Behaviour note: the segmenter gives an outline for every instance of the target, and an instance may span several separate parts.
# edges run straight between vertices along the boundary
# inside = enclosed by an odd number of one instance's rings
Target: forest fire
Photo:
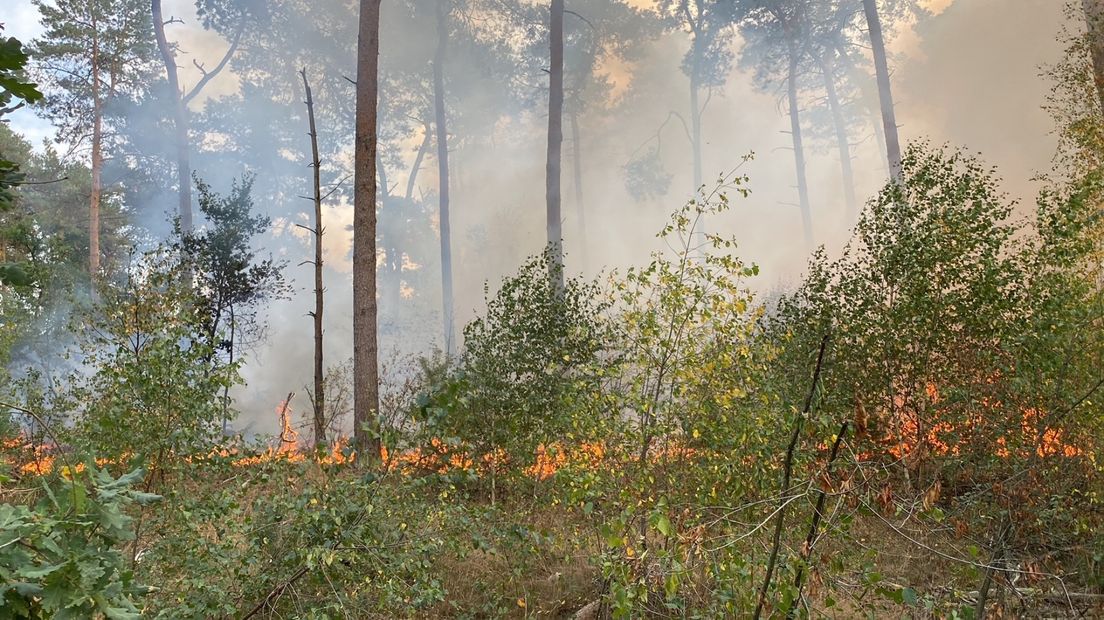
[[[1039,457],[1060,456],[1071,458],[1084,455],[1083,449],[1066,441],[1063,430],[1049,427],[1037,408],[1027,408],[1022,411],[1019,428],[995,429],[991,417],[1002,412],[1003,404],[983,397],[980,402],[982,412],[971,416],[967,421],[957,424],[945,420],[947,414],[938,412],[928,417],[932,420],[926,424],[917,412],[907,410],[904,397],[899,396],[894,398],[895,413],[889,423],[887,433],[879,439],[888,454],[898,459],[916,458],[922,456],[960,456],[963,445],[977,445],[972,441],[963,438],[976,437],[983,433],[996,436],[994,455],[1005,460],[1014,455],[1010,444],[1025,446],[1017,450],[1022,457],[1033,453]],[[867,430],[869,419],[860,403],[856,408],[856,428],[862,433]],[[936,386],[928,384],[924,391],[929,403],[937,405],[943,400]],[[873,456],[865,452],[859,457],[865,461]]]

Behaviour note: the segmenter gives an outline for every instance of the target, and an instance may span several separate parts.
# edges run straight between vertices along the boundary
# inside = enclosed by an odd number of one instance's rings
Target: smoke
[[[1049,168],[1056,142],[1042,105],[1049,85],[1038,76],[1040,66],[1058,60],[1062,48],[1054,41],[1063,19],[1061,3],[1050,0],[1019,0],[1011,10],[1007,0],[927,0],[932,15],[919,22],[899,25],[890,43],[897,112],[904,141],[921,138],[976,150],[1000,170],[1011,196],[1029,203],[1037,188],[1030,178]],[[580,144],[565,131],[563,187],[568,270],[589,274],[639,263],[660,246],[654,236],[673,209],[693,196],[692,151],[682,126],[672,112],[688,118],[689,82],[681,67],[690,40],[686,33],[675,32],[652,38],[626,55],[604,53],[596,64],[603,79],[588,85],[587,105],[579,115]],[[258,207],[277,222],[271,237],[263,240],[268,252],[286,258],[295,295],[268,308],[269,338],[251,354],[243,372],[248,384],[236,394],[242,425],[269,434],[279,428],[274,409],[290,390],[298,393],[296,410],[308,411],[304,388],[311,383],[311,266],[298,264],[311,257],[311,238],[294,224],[309,224],[310,169],[301,87],[289,63],[280,102],[274,100],[272,81],[254,89],[255,74],[236,62],[192,103],[192,109],[216,127],[193,160],[199,174],[221,190],[246,169],[257,173]],[[457,326],[462,326],[483,308],[484,282],[493,290],[500,279],[544,245],[544,180],[546,125],[545,62],[538,56],[505,78],[480,53],[459,47],[446,64],[452,139],[452,217]],[[708,221],[711,231],[735,236],[742,259],[760,264],[764,275],[753,286],[764,291],[795,282],[809,256],[802,235],[783,83],[757,89],[749,72],[734,68],[711,96],[703,117],[705,183],[735,169],[751,151],[756,157],[740,169],[751,177],[751,197],[734,199],[732,212]],[[395,216],[381,214],[382,235],[393,235],[406,255],[401,294],[381,292],[381,350],[421,354],[441,345],[435,149],[424,158],[410,202],[404,193],[431,103],[416,93],[428,85],[436,34],[432,21],[400,14],[399,3],[384,3],[386,27],[381,38],[383,65],[402,77],[394,96],[410,98],[406,119],[392,119],[385,157]],[[266,25],[287,30],[288,63],[308,62],[314,55],[338,58],[333,65],[311,68],[320,116],[327,182],[336,184],[349,173],[353,92],[343,76],[353,75],[355,4],[341,0],[314,2],[318,15],[348,15],[347,22]],[[326,359],[335,365],[351,356],[351,182],[326,204]],[[846,241],[849,231],[837,152],[830,143],[813,142],[807,152],[815,241],[834,253]],[[193,85],[200,75],[191,60],[211,68],[227,49],[226,39],[199,26],[191,0],[167,0],[164,11],[185,23],[169,25],[169,39],[179,43],[182,82]],[[643,146],[654,147],[671,182],[666,196],[637,203],[626,188],[624,167]],[[869,123],[853,130],[853,155],[858,197],[864,203],[883,182],[887,171]],[[0,9],[0,21],[9,20],[7,34],[30,39],[35,34],[26,20],[31,0],[16,0]],[[581,158],[587,244],[582,247],[572,168],[576,152]],[[500,41],[502,48],[544,51],[543,26],[535,21],[525,33],[531,42]],[[568,8],[585,17],[605,3],[569,2]],[[247,37],[242,54],[255,56],[270,52]],[[802,95],[803,113],[817,104],[818,93]],[[33,130],[32,120],[17,117],[16,129]],[[587,25],[569,19],[567,32]],[[233,119],[248,119],[249,128],[235,127]],[[154,211],[171,210],[171,196]],[[649,0],[633,0],[629,5],[651,7]],[[231,146],[232,158],[219,150]]]

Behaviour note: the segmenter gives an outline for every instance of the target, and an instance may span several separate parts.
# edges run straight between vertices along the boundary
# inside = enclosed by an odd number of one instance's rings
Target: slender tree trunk
[[[783,462],[783,476],[780,493],[779,505],[776,511],[775,526],[764,581],[759,591],[757,606],[753,616],[754,620],[758,620],[762,614],[770,588],[773,574],[780,546],[786,510],[789,500],[788,495],[793,491],[790,487],[793,463],[804,423],[810,413],[813,400],[816,394],[829,337],[825,336],[821,343],[811,385],[802,410],[796,417],[788,447]]]
[[[311,165],[313,172],[313,198],[315,217],[313,232],[315,249],[314,265],[315,301],[315,308],[312,313],[314,332],[314,392],[313,396],[314,414],[314,437],[316,445],[324,445],[326,441],[325,398],[323,334],[324,293],[323,278],[323,244],[322,201],[319,151],[312,93],[304,66],[301,72],[306,99],[311,147]]]
[[[379,149],[377,149],[376,164],[379,186],[379,202],[380,212],[386,214],[390,222],[390,227],[380,233],[384,247],[384,253],[385,261],[383,267],[387,272],[388,276],[382,284],[384,290],[380,294],[381,307],[397,314],[401,298],[401,274],[402,264],[401,253],[398,248],[398,231],[400,220],[397,203],[391,199],[390,188],[387,172]],[[379,96],[381,108],[384,95],[381,91]],[[396,210],[395,214],[390,212]]]
[[[93,282],[98,276],[101,268],[100,253],[100,220],[101,210],[103,154],[102,150],[103,132],[103,101],[100,82],[100,66],[99,41],[97,37],[92,42],[91,59],[91,87],[93,99],[93,125],[91,151],[91,191],[89,207],[89,272]],[[93,21],[93,28],[97,27]]]
[[[380,457],[379,389],[376,260],[376,226],[377,174],[376,170],[380,0],[361,0],[359,22],[354,163],[353,324],[354,357],[354,443],[365,461],[375,464]]]
[[[1086,20],[1089,39],[1091,56],[1094,70],[1094,78],[1098,99],[1102,112],[1104,112],[1104,0],[1081,0]]]
[[[797,75],[799,67],[799,57],[791,39],[788,84],[788,98],[789,110],[799,198],[799,206],[802,218],[804,240],[807,247],[811,249],[813,245],[813,231],[806,173],[806,167],[801,128],[797,84]]]
[[[900,182],[901,168],[901,150],[890,83],[887,58],[876,0],[863,0],[866,19],[869,31],[874,61],[886,143],[887,156],[891,179]]]
[[[433,68],[439,189],[439,213],[442,295],[442,310],[444,349],[447,356],[452,358],[454,351],[453,282],[451,244],[449,167],[447,125],[447,111],[445,105],[444,78],[443,65],[446,57],[448,44],[448,8],[443,0],[438,0],[436,8],[438,39],[438,45]]]
[[[419,147],[408,177],[405,195],[407,201],[413,200],[413,196],[416,185],[416,180],[425,157],[429,149],[432,137],[431,128],[428,120],[424,125],[424,135],[423,140]]]
[[[570,115],[571,133],[572,131],[574,194],[578,225],[577,230],[580,252],[580,263],[585,271],[588,265],[587,251],[588,247],[583,186],[582,157],[582,150],[577,105],[572,107]]]
[[[547,235],[552,254],[551,277],[558,291],[562,291],[564,286],[561,205],[561,167],[563,134],[562,129],[564,96],[563,85],[564,43],[563,39],[564,17],[564,0],[551,0],[550,15],[550,69],[549,116],[546,174],[547,224]]]
[[[876,144],[882,159],[887,177],[889,174],[887,145],[878,102],[878,95],[870,86],[869,75],[859,71],[851,59],[844,45],[840,42],[836,47],[840,64],[851,82],[859,89],[861,103],[867,110],[875,138]]]
[[[691,60],[689,73],[691,134],[690,138],[692,150],[694,191],[695,196],[701,190],[703,181],[703,161],[701,131],[702,121],[702,108],[700,101],[702,56],[700,47],[703,34],[701,29],[702,7],[700,2],[694,2],[698,12],[697,19],[691,14],[689,2],[685,2],[680,5],[686,24],[690,28],[692,36],[691,45]]]
[[[690,83],[691,133],[693,168],[694,193],[701,191],[703,182],[703,161],[701,132],[702,128],[702,113],[700,103],[700,89],[696,56],[695,54],[694,66],[691,70]]]
[[[831,64],[822,55],[819,60],[824,79],[826,94],[836,131],[837,147],[839,152],[845,201],[847,210],[848,226],[855,220],[857,205],[851,152],[846,123],[836,88],[835,75]]]
[[[177,162],[178,196],[179,203],[178,212],[180,229],[184,233],[191,232],[193,225],[191,202],[191,173],[187,109],[179,83],[178,70],[172,50],[167,40],[161,0],[151,0],[152,17],[156,41],[166,72],[169,90],[172,98],[172,110],[175,129],[175,146]]]
[[[683,7],[685,18],[693,34],[691,46],[691,63],[689,79],[690,97],[690,136],[693,165],[693,195],[696,200],[703,187],[702,107],[700,99],[701,83],[700,77],[702,60],[699,46],[702,35],[700,27],[701,7],[698,3],[698,21],[695,21],[690,12],[688,2]],[[699,212],[695,230],[696,241],[694,245],[694,252],[700,257],[704,253],[706,244],[706,217],[704,213]]]

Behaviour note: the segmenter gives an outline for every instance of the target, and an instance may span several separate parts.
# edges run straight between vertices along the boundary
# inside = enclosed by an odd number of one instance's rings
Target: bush
[[[67,472],[53,485],[42,483],[42,499],[34,506],[0,504],[0,603],[14,618],[69,618],[104,617],[116,620],[141,617],[134,601],[148,589],[136,583],[120,548],[134,538],[133,519],[125,513],[130,504],[146,505],[158,500],[158,496],[137,491],[131,488],[145,476],[143,470],[136,470],[115,479],[106,471],[89,465],[83,473]]]

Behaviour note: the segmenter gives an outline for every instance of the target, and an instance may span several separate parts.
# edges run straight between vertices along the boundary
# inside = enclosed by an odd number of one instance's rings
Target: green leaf
[[[911,606],[916,604],[918,600],[918,596],[916,591],[912,587],[907,587],[901,590],[901,597],[904,603]]]

